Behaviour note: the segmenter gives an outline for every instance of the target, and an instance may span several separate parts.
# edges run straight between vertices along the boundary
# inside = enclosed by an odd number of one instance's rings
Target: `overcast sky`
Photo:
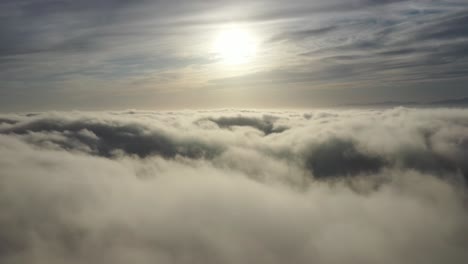
[[[326,0],[298,0],[290,1],[270,0],[195,0],[191,1],[107,0],[1,0],[0,7],[0,111],[71,109],[120,109],[124,108],[159,109],[234,107],[302,108],[394,100],[428,101],[468,96],[468,0]],[[215,37],[233,25],[249,33],[256,40],[256,53],[246,63],[228,66],[212,48]]]

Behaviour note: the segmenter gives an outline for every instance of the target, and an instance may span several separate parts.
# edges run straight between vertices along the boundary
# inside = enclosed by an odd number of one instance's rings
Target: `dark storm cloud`
[[[418,109],[396,108],[375,110],[321,110],[304,112],[290,111],[245,111],[225,110],[217,111],[147,112],[139,111],[82,113],[78,112],[36,113],[32,115],[5,115],[0,117],[8,122],[0,123],[0,262],[9,264],[30,263],[117,263],[140,262],[209,264],[214,263],[283,263],[447,263],[462,264],[468,261],[467,247],[468,219],[465,182],[461,176],[466,172],[468,137],[468,109]],[[220,146],[224,149],[209,159],[202,159],[197,155],[166,155],[168,149],[185,149],[195,142]],[[271,124],[289,126],[287,131],[268,135],[248,128],[269,119]],[[119,155],[100,155],[91,149],[99,146],[98,141],[110,148],[121,148]],[[224,129],[210,120],[216,120],[242,127],[238,129]],[[135,156],[140,148],[152,150],[150,155]]]

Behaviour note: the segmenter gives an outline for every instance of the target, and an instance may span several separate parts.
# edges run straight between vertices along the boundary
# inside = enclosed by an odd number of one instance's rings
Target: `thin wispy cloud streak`
[[[129,262],[192,263],[463,263],[467,261],[468,213],[466,207],[468,171],[467,153],[468,109],[431,108],[425,109],[395,108],[391,109],[374,109],[297,111],[269,111],[245,110],[154,112],[150,111],[88,112],[41,112],[30,114],[10,114],[0,116],[0,210],[0,262],[5,263],[125,263]]]
[[[411,90],[412,100],[435,100],[441,97],[468,96],[462,87],[466,86],[467,52],[466,12],[468,5],[465,1],[442,0],[438,1],[293,1],[224,1],[222,7],[218,2],[195,1],[81,1],[8,1],[0,2],[0,51],[1,105],[6,110],[35,110],[32,103],[43,109],[98,108],[108,108],[125,100],[125,107],[166,108],[194,107],[221,107],[228,105],[252,107],[239,98],[230,95],[238,89],[250,89],[260,96],[253,101],[263,107],[299,105],[305,107],[357,102],[355,98],[344,99],[333,95],[340,89],[350,93],[360,93],[361,101],[380,101],[395,86]],[[222,26],[238,23],[254,30],[259,43],[259,52],[255,62],[234,74],[222,64],[210,48],[217,33]],[[219,106],[209,99],[197,105],[180,99],[192,96],[194,90],[202,99],[218,92]],[[285,98],[288,89],[293,89],[297,97],[308,99]],[[392,100],[400,100],[406,96],[403,92],[394,92]],[[372,88],[379,91],[371,95],[361,91]],[[427,89],[427,82],[438,83]],[[96,99],[106,97],[106,103]]]

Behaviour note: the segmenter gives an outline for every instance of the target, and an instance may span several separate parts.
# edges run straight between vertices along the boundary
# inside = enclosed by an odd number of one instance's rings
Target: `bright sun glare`
[[[255,55],[257,47],[256,41],[253,35],[247,30],[243,29],[239,27],[232,26],[220,32],[216,38],[214,42],[214,50],[217,55],[221,58],[223,62],[230,64],[241,64],[249,62]]]

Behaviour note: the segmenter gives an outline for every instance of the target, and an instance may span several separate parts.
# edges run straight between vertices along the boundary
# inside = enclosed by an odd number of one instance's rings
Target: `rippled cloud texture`
[[[384,110],[321,110],[304,112],[290,111],[241,111],[237,110],[160,112],[56,112],[1,115],[0,123],[0,263],[11,263],[320,263],[468,263],[468,219],[466,192],[466,180],[468,176],[468,109],[418,109],[396,108]]]

